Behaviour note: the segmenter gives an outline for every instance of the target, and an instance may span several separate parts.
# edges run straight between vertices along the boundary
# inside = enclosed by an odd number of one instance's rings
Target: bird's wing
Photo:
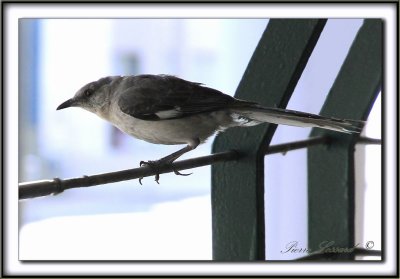
[[[173,76],[165,76],[143,75],[141,76],[135,76],[136,80],[124,91],[121,94],[118,101],[118,105],[123,112],[137,118],[145,120],[152,120],[169,119],[185,117],[199,113],[213,111],[225,108],[231,104],[236,102],[237,100],[214,89],[202,86],[201,84],[187,81]]]

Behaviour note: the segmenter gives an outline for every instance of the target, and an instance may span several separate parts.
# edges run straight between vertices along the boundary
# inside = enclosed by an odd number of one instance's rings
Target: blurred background
[[[234,94],[255,48],[268,23],[268,19],[22,19],[19,23],[19,182],[44,179],[77,177],[138,167],[141,160],[155,160],[177,150],[182,146],[153,145],[127,136],[109,124],[90,113],[78,108],[56,111],[56,107],[87,83],[108,75],[171,74],[192,81],[200,82],[230,95]],[[210,166],[190,170],[192,175],[183,177],[163,173],[158,186],[152,177],[143,178],[143,187],[135,180],[93,187],[68,190],[59,195],[20,201],[19,206],[20,239],[19,254],[20,260],[212,260],[211,233]],[[288,260],[306,255],[281,253],[289,242],[298,241],[300,247],[307,247],[307,220],[306,149],[265,157],[266,260]],[[291,99],[288,108],[313,113],[318,113],[358,30],[362,24],[363,19],[331,19],[327,24]],[[357,145],[357,217],[356,241],[362,243],[372,240],[379,251],[381,243],[381,160],[380,145]],[[283,143],[307,138],[310,129],[279,126],[271,144]],[[370,115],[364,135],[381,139],[381,105],[379,96]],[[183,159],[206,155],[211,152],[212,139],[181,158]]]

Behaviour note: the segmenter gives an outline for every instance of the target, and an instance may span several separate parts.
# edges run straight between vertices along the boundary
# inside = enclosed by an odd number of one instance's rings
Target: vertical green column
[[[329,146],[316,146],[308,148],[308,192],[309,218],[308,222],[309,248],[316,250],[330,242],[335,247],[354,247],[354,225],[355,221],[354,206],[355,199],[354,194],[354,154],[355,142],[359,135],[351,135],[313,129],[311,136],[327,135],[331,138]],[[321,111],[321,115],[352,119],[366,119],[379,92],[382,80],[382,21],[377,19],[365,20],[356,37],[336,79]],[[349,254],[338,255],[338,259],[352,259]]]
[[[213,260],[245,261],[265,259],[264,210],[264,153],[277,126],[271,124],[248,128],[233,128],[218,136],[215,140],[213,147],[213,152],[235,149],[243,156],[237,161],[218,164],[212,166],[212,216],[213,240]],[[258,102],[266,106],[275,106],[282,107],[286,106],[327,20],[284,20],[272,19],[269,23],[252,57],[236,92],[235,97],[242,99]]]

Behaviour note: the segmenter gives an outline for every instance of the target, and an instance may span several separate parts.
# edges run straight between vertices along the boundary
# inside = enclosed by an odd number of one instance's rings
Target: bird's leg
[[[148,166],[154,169],[158,172],[160,167],[160,166],[165,165],[171,164],[177,159],[184,154],[196,148],[200,143],[199,139],[196,139],[188,143],[188,145],[181,149],[177,151],[158,160],[152,161],[146,161],[148,162],[142,161],[140,162],[140,166]],[[189,175],[192,173],[187,174],[183,174],[178,171],[174,169],[175,170],[173,170],[176,175],[180,175],[185,176]],[[157,172],[155,176],[155,180],[158,184],[160,175]],[[141,181],[143,177],[139,179],[140,184],[142,184]]]

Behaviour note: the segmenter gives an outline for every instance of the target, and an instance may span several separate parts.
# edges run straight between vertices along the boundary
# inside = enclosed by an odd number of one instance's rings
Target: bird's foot
[[[159,160],[157,161],[140,161],[140,167],[144,166],[148,166],[154,170],[156,171],[155,180],[159,185],[159,180],[160,176],[159,171],[160,164]],[[142,186],[142,182],[143,177],[139,178],[139,182]]]
[[[155,180],[159,185],[160,173],[160,167],[166,165],[171,165],[172,163],[171,161],[167,161],[160,159],[161,160],[151,161],[141,161],[140,164],[141,168],[143,166],[147,166],[151,168],[156,172],[155,176]],[[181,173],[177,170],[173,168],[172,168],[174,172],[176,175],[187,176],[192,174],[193,173],[189,173],[187,174]],[[139,177],[139,182],[142,186],[142,184],[141,180],[144,178],[142,177],[140,179]]]

